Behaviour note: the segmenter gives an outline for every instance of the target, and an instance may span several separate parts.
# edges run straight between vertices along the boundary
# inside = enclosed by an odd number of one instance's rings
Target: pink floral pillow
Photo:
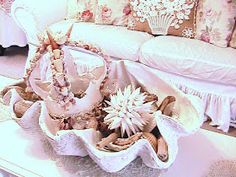
[[[227,47],[231,38],[233,29],[235,22],[234,18],[236,18],[236,1],[234,0],[200,0],[199,3],[197,15],[197,21],[196,26],[197,24],[196,38],[202,40],[206,42],[211,43],[217,46],[223,47]]]
[[[131,10],[129,4],[129,0],[97,0],[97,6],[95,19],[95,23],[98,24],[104,24],[122,26],[126,26],[128,21],[128,17],[131,12]]]
[[[66,19],[75,19],[79,21],[90,22],[94,22],[95,16],[96,4],[96,0],[68,0],[67,5],[68,6],[67,15]]]
[[[236,26],[235,26],[235,29],[232,36],[231,41],[230,41],[230,47],[232,47],[232,48],[236,48]],[[236,25],[236,24],[235,24]]]

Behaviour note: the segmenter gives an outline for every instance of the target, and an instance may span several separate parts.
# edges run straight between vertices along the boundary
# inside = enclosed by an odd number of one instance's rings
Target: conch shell
[[[61,52],[59,49],[56,49],[52,52],[54,53],[54,57],[57,59],[59,59],[60,58]]]
[[[73,23],[68,30],[66,34],[66,37],[69,38],[70,38],[73,27]]]
[[[19,102],[15,103],[14,108],[14,110],[16,117],[21,118],[24,114],[33,104],[34,103],[30,101],[20,100],[22,101],[17,101]]]
[[[59,46],[54,39],[48,30],[46,32],[49,40],[52,47],[52,50],[59,49]]]
[[[59,59],[57,59],[53,61],[53,63],[55,67],[56,70],[60,73],[64,72],[63,71],[63,62]]]
[[[157,139],[152,133],[144,132],[143,133],[143,137],[149,141],[149,142],[153,148],[156,153],[157,151],[157,146],[158,144]]]
[[[160,137],[157,141],[158,145],[157,150],[157,155],[160,160],[164,162],[166,162],[168,159],[168,146],[166,142],[163,137]]]

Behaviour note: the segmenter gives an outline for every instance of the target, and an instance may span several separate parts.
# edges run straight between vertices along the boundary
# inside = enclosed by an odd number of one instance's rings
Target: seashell
[[[176,99],[174,96],[167,96],[162,102],[158,109],[159,110],[163,113],[167,105],[177,100]]]
[[[173,114],[175,102],[176,101],[169,103],[165,108],[163,111],[163,114],[167,116],[172,116]]]
[[[140,92],[141,88],[135,89],[133,92],[130,84],[129,86],[125,88],[123,92],[119,89],[116,94],[111,96],[111,101],[106,103],[110,104],[109,105],[109,107],[103,109],[109,114],[104,118],[104,122],[109,125],[109,129],[116,129],[120,128],[122,137],[123,137],[126,132],[128,136],[130,136],[138,132],[143,129],[143,127],[148,121],[142,114],[151,112],[152,102],[144,103],[145,96],[144,94]]]
[[[17,93],[25,100],[34,102],[40,100],[42,99],[38,96],[38,95],[33,92],[27,92],[27,90],[23,88],[19,89],[16,89]]]
[[[61,52],[59,49],[55,49],[54,51],[53,49],[54,56],[57,60],[58,59],[60,58]]]
[[[62,87],[61,89],[61,93],[63,96],[67,96],[69,91],[67,87]]]
[[[54,100],[58,100],[57,99],[59,95],[59,94],[54,87],[51,87],[50,91],[49,92],[50,97]]]
[[[49,53],[50,53],[54,50],[52,50],[52,46],[50,45],[49,44],[46,48]]]
[[[158,14],[157,16],[151,16],[147,18],[148,23],[151,30],[152,34],[157,35],[167,35],[169,27],[170,27],[174,19],[174,15],[166,13],[167,14],[161,14],[163,15]]]
[[[151,94],[147,92],[145,92],[146,99],[145,97],[144,102],[150,102],[154,101],[154,102],[158,101],[158,96],[154,94]]]
[[[106,150],[110,151],[119,152],[127,149],[131,146],[129,145],[125,145],[121,146],[114,144],[111,142],[112,143],[108,143],[104,148]]]
[[[110,143],[115,141],[119,136],[119,134],[117,133],[113,133],[111,134],[107,137],[102,139],[99,143],[97,143],[96,147],[101,150],[105,148],[104,147]]]
[[[87,123],[85,128],[88,129],[92,128],[96,130],[98,126],[98,121],[94,118],[89,120],[85,123]]]
[[[33,104],[34,103],[30,101],[20,100],[22,101],[17,101],[19,102],[15,103],[14,108],[14,110],[16,117],[21,118],[24,114]]]
[[[70,38],[72,30],[73,30],[73,25],[75,24],[72,24],[68,30],[66,34],[67,38]]]
[[[57,81],[60,86],[63,87],[61,86],[66,86],[67,85],[65,79],[64,78],[64,74],[62,73],[56,73],[55,77],[54,77]]]
[[[48,38],[50,42],[52,49],[52,50],[59,49],[59,46],[58,45],[48,30],[46,32],[48,36]]]
[[[154,114],[147,114],[146,116],[150,117],[148,118],[148,122],[143,128],[143,132],[150,132],[155,128],[157,124],[156,125],[156,121],[153,115]]]
[[[72,118],[68,118],[66,119],[62,119],[60,123],[59,128],[61,130],[72,130],[73,128],[74,123],[75,125],[75,120]]]
[[[84,121],[82,122],[76,123],[73,125],[73,129],[78,130],[84,130],[86,126],[86,122]]]
[[[55,67],[57,72],[62,73],[63,71],[63,61],[59,59],[55,60],[54,59],[53,63]]]
[[[143,137],[149,141],[149,142],[153,148],[156,153],[157,151],[157,146],[158,144],[157,139],[152,133],[144,132],[143,133]]]
[[[130,136],[132,137],[124,138],[119,138],[113,143],[116,145],[123,146],[127,145],[131,145],[135,143],[137,141],[142,138],[143,133],[141,132],[140,132],[136,133],[137,134]]]
[[[166,142],[163,137],[160,137],[157,141],[157,155],[160,160],[164,162],[166,162],[168,159],[168,146]]]

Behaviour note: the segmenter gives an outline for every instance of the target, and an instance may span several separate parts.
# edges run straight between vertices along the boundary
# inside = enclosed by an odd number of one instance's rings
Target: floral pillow
[[[193,38],[195,35],[195,13],[198,0],[158,0],[130,0],[131,10],[132,8],[132,14],[129,19],[128,28],[133,30],[144,31],[156,35],[167,35],[167,34],[179,36],[183,36],[189,38]]]
[[[67,15],[66,19],[75,19],[79,21],[90,22],[94,22],[95,17],[96,1],[97,0],[68,0],[68,4]]]
[[[98,24],[116,25],[119,26],[127,26],[128,18],[128,17],[131,12],[131,10],[129,4],[129,0],[97,0],[97,6],[95,19],[95,23]]]
[[[235,22],[234,18],[236,17],[236,1],[234,0],[200,0],[199,3],[197,17],[197,29],[196,34],[197,32],[196,38],[202,40],[206,42],[211,43],[217,46],[223,47],[227,47],[231,38],[233,29]]]
[[[236,48],[236,26],[235,26],[235,29],[233,33],[231,41],[230,41],[230,47],[232,47],[232,48]],[[236,24],[235,24],[236,25]]]

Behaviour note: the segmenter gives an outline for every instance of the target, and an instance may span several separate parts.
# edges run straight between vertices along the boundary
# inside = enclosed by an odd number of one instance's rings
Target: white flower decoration
[[[109,114],[104,118],[104,123],[108,124],[109,125],[109,129],[116,129],[120,128],[122,137],[126,132],[128,136],[129,136],[143,130],[143,126],[147,124],[148,120],[141,114],[146,113],[151,113],[152,102],[144,103],[144,99],[147,97],[143,94],[145,93],[140,93],[140,88],[139,88],[132,92],[131,86],[129,84],[129,86],[125,88],[123,92],[119,89],[116,95],[111,96],[111,100],[110,102],[106,101],[109,105],[109,107],[103,109]]]
[[[182,31],[182,35],[187,38],[193,38],[194,37],[194,33],[192,28],[186,28]]]
[[[144,22],[146,19],[151,29],[153,35],[154,34],[167,34],[169,26],[170,27],[174,27],[175,29],[179,29],[181,25],[184,21],[189,19],[189,16],[191,12],[191,10],[194,6],[196,0],[130,0],[130,3],[133,9],[134,13],[134,14],[137,18],[138,21],[143,22]]]

